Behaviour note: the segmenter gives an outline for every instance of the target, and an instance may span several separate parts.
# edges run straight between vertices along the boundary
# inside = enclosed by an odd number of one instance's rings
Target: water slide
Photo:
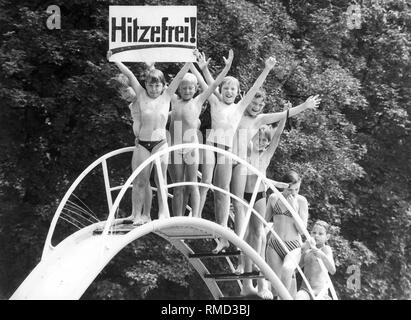
[[[245,229],[238,237],[232,230],[205,219],[189,217],[174,217],[153,221],[138,227],[123,224],[123,219],[117,217],[119,205],[125,193],[131,186],[132,182],[145,166],[155,163],[158,171],[161,156],[177,149],[197,147],[222,153],[245,165],[259,177],[257,184],[264,183],[276,193],[304,231],[306,238],[310,237],[298,215],[269,180],[249,164],[227,151],[205,145],[186,144],[169,147],[151,156],[136,169],[122,186],[111,187],[107,159],[126,152],[133,152],[133,147],[120,149],[106,154],[94,162],[76,179],[63,198],[53,218],[46,240],[41,260],[10,298],[20,300],[79,299],[97,276],[112,258],[128,244],[149,233],[154,233],[168,241],[185,256],[204,281],[215,300],[227,298],[218,285],[222,281],[236,281],[241,289],[241,280],[264,278],[268,280],[282,299],[292,299],[290,294],[273,271],[257,252],[244,241]],[[65,219],[62,214],[73,192],[86,175],[101,163],[103,171],[109,212],[107,220],[91,224],[76,231],[54,247],[51,241],[57,222]],[[233,244],[238,250],[213,254],[209,252],[197,252],[189,245],[191,239],[215,239],[224,238]],[[257,216],[274,236],[278,237],[272,229],[253,207],[257,192],[256,188],[249,203],[213,185],[207,185],[210,189],[228,194],[248,208],[246,218],[248,222],[252,213]],[[259,272],[236,274],[230,257],[244,255],[250,258],[258,268]],[[231,272],[210,270],[205,267],[204,259],[225,259]],[[191,183],[177,183],[166,185],[160,180],[160,191],[163,199],[167,199],[167,189]],[[337,298],[330,279],[329,287],[333,300]],[[112,192],[120,190],[114,202],[112,200]],[[167,200],[163,205],[168,209]],[[282,244],[287,253],[289,250]],[[298,269],[304,280],[302,272]]]

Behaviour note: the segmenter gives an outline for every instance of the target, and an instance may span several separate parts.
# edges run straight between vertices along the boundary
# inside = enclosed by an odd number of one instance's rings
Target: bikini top
[[[293,217],[290,211],[287,209],[284,211],[282,211],[278,203],[279,202],[276,202],[273,209],[273,214],[276,215],[284,215],[288,217],[293,218]]]

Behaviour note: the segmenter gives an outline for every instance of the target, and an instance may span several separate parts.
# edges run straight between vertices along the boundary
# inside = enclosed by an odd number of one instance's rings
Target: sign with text
[[[197,42],[197,6],[109,6],[109,48],[113,54],[109,61],[142,62],[195,62],[195,57],[192,52],[196,48]]]

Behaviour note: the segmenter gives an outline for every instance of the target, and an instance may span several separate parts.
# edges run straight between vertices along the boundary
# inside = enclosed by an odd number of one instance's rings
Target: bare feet
[[[230,247],[229,246],[229,242],[227,240],[223,239],[217,239],[217,244],[216,248],[212,250],[212,251],[213,254],[217,254],[222,251],[224,252],[226,248]]]
[[[141,216],[133,220],[133,226],[138,226],[151,222],[151,217],[143,216]]]
[[[143,215],[141,219],[143,223],[143,224],[148,223],[152,221],[150,216]]]
[[[239,264],[235,270],[234,273],[238,275],[244,273],[244,262],[241,260]]]
[[[243,287],[240,293],[241,296],[244,296],[257,295],[258,293],[257,289],[251,285],[252,286],[249,286],[243,285]]]
[[[142,220],[140,219],[133,221],[133,226],[139,226],[144,224]]]
[[[262,289],[258,291],[257,295],[261,297],[262,299],[269,300],[273,300],[273,295],[269,289],[265,287],[265,288]]]

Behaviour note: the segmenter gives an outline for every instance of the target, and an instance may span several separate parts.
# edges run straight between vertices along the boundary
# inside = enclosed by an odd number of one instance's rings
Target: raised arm
[[[278,196],[273,193],[269,196],[267,206],[265,215],[265,219],[266,221],[270,221],[272,219],[274,211],[273,209],[275,204],[278,200]]]
[[[271,141],[269,145],[265,151],[265,153],[270,160],[273,156],[278,146],[280,139],[281,133],[282,133],[285,126],[286,120],[286,118],[285,118],[280,121]]]
[[[197,59],[197,64],[203,73],[207,84],[210,85],[214,82],[214,79],[211,74],[208,67],[211,58],[206,59],[205,54],[206,53],[201,53],[197,50],[195,50],[194,54],[196,55]],[[213,93],[214,93],[219,100],[222,100],[222,98],[219,91],[217,87]],[[227,60],[223,57],[225,61]]]
[[[261,87],[267,76],[276,63],[276,59],[274,57],[270,57],[266,60],[264,69],[251,88],[240,102],[239,104],[241,113],[244,112],[247,107],[251,102],[259,88]]]
[[[274,185],[277,188],[287,188],[289,187],[289,183],[279,182],[272,179],[269,179]]]
[[[203,93],[207,91],[209,87],[200,73],[192,63],[190,69],[195,76],[196,76],[201,87],[203,91]],[[214,95],[208,95],[208,99],[210,103],[215,104],[218,102],[218,98]]]
[[[319,103],[320,105],[321,99],[317,97],[319,96],[317,95],[313,96],[310,96],[304,103],[297,106],[289,109],[289,112],[288,117],[292,117],[308,109],[314,109],[318,108]],[[287,117],[287,112],[285,109],[285,111],[274,113],[264,114],[260,114],[257,118],[257,125],[259,126],[276,122],[286,117]]]
[[[188,61],[180,70],[174,78],[166,90],[166,93],[171,96],[175,93],[179,85],[185,74],[186,74],[190,67],[190,63]]]
[[[196,50],[195,49],[194,54],[195,54],[197,59],[197,63],[201,71],[203,72],[206,81],[210,86],[214,80],[208,68],[209,63],[211,59],[211,58],[206,59],[204,51],[202,54],[200,51]]]
[[[141,116],[140,109],[138,105],[134,108],[133,107],[133,103],[130,103],[129,105],[129,109],[130,109],[133,121],[133,131],[137,141],[139,138],[140,131],[141,125]]]
[[[131,71],[121,62],[117,61],[113,61],[123,74],[129,79],[130,85],[136,93],[137,94],[139,94],[144,88],[142,87],[137,79]],[[109,50],[107,53],[107,59],[110,60],[108,59],[112,56],[112,52]]]
[[[224,57],[225,66],[224,68],[218,76],[215,81],[213,81],[205,91],[198,98],[200,103],[203,104],[208,97],[213,93],[218,86],[223,80],[227,74],[231,66],[233,59],[233,50],[229,49],[229,55],[228,59]]]
[[[308,216],[308,203],[305,197],[301,196],[302,195],[297,195],[297,197],[296,201],[298,202],[299,208],[298,213],[302,221],[305,228],[307,228]],[[300,229],[297,223],[294,223],[295,226],[300,234],[304,234],[304,230]]]

